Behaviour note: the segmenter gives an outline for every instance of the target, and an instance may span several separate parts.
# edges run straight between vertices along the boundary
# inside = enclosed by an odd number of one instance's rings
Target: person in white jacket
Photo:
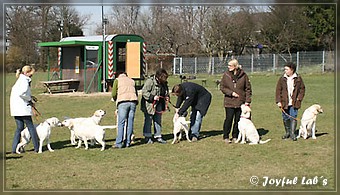
[[[31,66],[25,65],[21,70],[19,69],[17,70],[16,77],[18,78],[16,82],[12,88],[10,96],[10,108],[11,116],[13,116],[15,120],[17,128],[16,129],[12,145],[12,153],[16,153],[16,148],[20,140],[21,132],[24,128],[25,123],[27,127],[31,136],[34,147],[34,151],[38,153],[39,146],[37,133],[32,120],[32,109],[33,103],[32,99],[30,86],[31,78],[35,71]]]

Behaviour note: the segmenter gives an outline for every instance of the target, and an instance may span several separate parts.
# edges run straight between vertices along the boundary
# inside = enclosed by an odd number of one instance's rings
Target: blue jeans
[[[127,124],[126,135],[125,134],[126,140],[126,145],[130,145],[131,141],[131,137],[133,133],[134,120],[136,108],[136,102],[123,102],[118,104],[118,134],[116,140],[116,147],[122,147],[123,143],[124,133],[125,124]]]
[[[16,152],[16,148],[20,141],[21,135],[21,131],[25,130],[24,129],[24,125],[25,123],[27,127],[31,137],[34,147],[34,151],[37,152],[38,152],[39,148],[39,143],[37,134],[36,129],[33,124],[33,122],[31,116],[14,116],[16,124],[17,127],[15,132],[13,141],[12,146],[12,153],[14,153]]]
[[[288,109],[284,109],[284,111],[287,113],[282,112],[282,116],[283,120],[293,120],[291,117],[293,117],[296,118],[298,114],[298,109],[297,109],[292,106],[288,106]],[[288,114],[291,116],[290,118],[287,114]]]
[[[194,137],[198,138],[199,136],[200,131],[203,117],[200,112],[201,111],[195,110],[197,109],[192,109],[192,112],[190,116],[190,125],[191,135]]]
[[[161,122],[161,118],[162,114],[158,113],[156,113],[153,115],[151,115],[146,112],[144,112],[144,121],[143,132],[143,136],[147,138],[151,138],[152,136],[151,129],[152,121],[154,125],[154,137],[156,138],[160,138],[162,137],[161,132],[161,127],[162,129]]]

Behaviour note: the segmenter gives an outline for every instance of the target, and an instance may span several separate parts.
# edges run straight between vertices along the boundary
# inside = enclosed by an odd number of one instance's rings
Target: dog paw
[[[240,142],[240,144],[245,144],[247,142],[242,142],[244,141]]]
[[[42,153],[42,151],[38,151],[38,153]]]
[[[312,139],[316,139],[316,137],[312,137]]]

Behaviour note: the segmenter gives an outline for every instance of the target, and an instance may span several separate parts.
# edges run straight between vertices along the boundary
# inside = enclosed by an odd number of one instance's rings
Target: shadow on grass
[[[316,133],[315,136],[317,137],[329,134],[327,133]]]
[[[200,134],[200,139],[203,139],[214,136],[222,135],[223,131],[221,130],[212,130],[210,131],[201,131]],[[167,141],[172,141],[174,137],[174,135],[172,134],[166,134],[162,135],[163,139]],[[182,133],[182,140],[185,140],[186,138],[186,137],[185,133]],[[189,137],[191,133],[189,131]]]
[[[257,130],[259,134],[259,136],[261,136],[265,135],[270,131],[263,128],[258,128]]]

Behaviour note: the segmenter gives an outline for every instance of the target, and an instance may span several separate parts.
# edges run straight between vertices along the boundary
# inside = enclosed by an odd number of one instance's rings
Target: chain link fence
[[[291,54],[272,54],[250,55],[245,55],[239,56],[229,57],[222,59],[215,57],[211,58],[207,57],[197,57],[193,58],[175,57],[173,61],[173,67],[172,71],[174,75],[183,74],[221,74],[227,70],[227,63],[229,60],[234,58],[238,60],[244,70],[249,73],[272,73],[274,74],[282,72],[285,64],[290,61],[294,62],[297,66],[297,73],[323,73],[326,71],[334,71],[334,51],[305,51]]]

